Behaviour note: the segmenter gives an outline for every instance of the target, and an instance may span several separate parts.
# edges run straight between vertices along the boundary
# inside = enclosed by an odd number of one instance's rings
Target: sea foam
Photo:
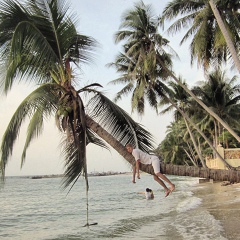
[[[176,207],[176,211],[180,213],[181,212],[185,212],[191,209],[193,209],[200,205],[202,203],[202,199],[195,197],[188,197],[188,198],[180,202]]]

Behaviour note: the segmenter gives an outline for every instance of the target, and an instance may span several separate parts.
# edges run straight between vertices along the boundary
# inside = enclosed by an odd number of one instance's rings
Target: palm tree
[[[237,52],[235,48],[232,40],[229,33],[228,32],[223,21],[219,12],[213,0],[209,0],[209,3],[213,12],[214,15],[223,35],[228,46],[229,50],[231,54],[237,69],[240,73],[240,61]],[[234,1],[230,2],[227,3],[231,6],[238,7],[237,9],[233,8],[229,8],[233,10],[235,10],[234,15],[236,14],[237,16],[238,12],[239,8],[240,9],[240,5],[239,2],[235,1],[237,2],[233,4]],[[233,19],[236,21],[239,23],[239,19],[238,17]]]
[[[26,157],[26,152],[32,140],[40,135],[43,129],[44,120],[55,115],[56,123],[63,135],[63,150],[65,158],[65,175],[64,186],[67,187],[76,182],[81,175],[85,175],[87,190],[88,190],[86,147],[90,142],[103,147],[107,147],[105,141],[112,146],[132,164],[135,160],[125,149],[123,145],[129,142],[133,143],[137,142],[140,149],[147,151],[152,150],[152,136],[141,126],[131,119],[128,114],[97,90],[102,85],[95,83],[80,88],[77,76],[77,71],[81,64],[88,63],[92,60],[92,54],[97,44],[95,40],[90,37],[78,34],[72,17],[68,12],[68,6],[65,1],[49,0],[28,0],[23,3],[9,0],[3,2],[0,12],[0,41],[1,69],[7,69],[1,72],[1,85],[6,93],[11,90],[14,82],[26,81],[36,83],[36,89],[24,99],[12,117],[2,139],[0,165],[3,178],[5,173],[5,169],[22,125],[23,121],[29,117],[28,131],[22,157],[22,165]],[[85,97],[86,93],[90,96]],[[101,137],[104,141],[97,137]]]
[[[117,101],[121,99],[123,95],[126,95],[132,92],[132,100],[131,102],[132,106],[132,110],[137,109],[138,113],[143,114],[145,105],[145,98],[147,98],[149,105],[153,107],[158,112],[158,98],[162,98],[165,99],[183,114],[181,110],[179,110],[167,95],[169,91],[167,86],[165,86],[161,79],[165,79],[165,74],[161,74],[159,68],[155,68],[155,73],[153,69],[149,75],[146,68],[138,67],[137,69],[134,58],[128,57],[126,54],[120,53],[117,57],[115,62],[108,65],[109,66],[114,66],[121,75],[120,77],[110,82],[112,84],[125,84],[122,90],[121,90],[116,94],[115,101]],[[191,123],[200,133],[205,140],[206,137],[203,133],[195,124]],[[208,140],[206,140],[215,153],[217,151]],[[217,152],[220,158],[227,166],[227,164]],[[202,165],[205,166],[205,163],[202,158]],[[191,122],[191,121],[187,116],[186,118]],[[145,72],[142,72],[144,68]],[[151,74],[152,78],[149,77]]]
[[[173,0],[168,3],[163,12],[161,22],[163,25],[165,20],[171,20],[180,17],[168,28],[168,32],[174,33],[181,30],[181,29],[186,27],[187,31],[179,44],[183,44],[188,39],[192,37],[190,48],[191,54],[191,62],[193,62],[196,58],[199,65],[203,65],[205,70],[211,66],[215,67],[222,63],[227,61],[229,53],[227,47],[226,42],[219,26],[217,23],[210,4],[211,1],[201,0],[197,1],[179,0]],[[216,2],[218,8],[224,15],[224,23],[228,31],[231,35],[231,38],[235,47],[238,46],[239,40],[239,34],[238,34],[240,27],[238,19],[239,21],[239,4],[233,7],[232,1],[228,0],[220,0]]]
[[[144,73],[142,67],[137,67],[134,59],[125,55],[127,54],[120,53],[116,58],[115,62],[108,64],[109,67],[115,67],[118,73],[122,75],[118,78],[109,82],[109,84],[122,84],[126,85],[115,95],[114,101],[117,102],[122,99],[122,97],[131,93],[131,101],[132,111],[136,110],[140,115],[144,114],[146,98],[149,105],[157,112],[158,110],[158,98],[163,96],[163,88],[167,93],[168,89],[164,83],[159,80],[165,79],[165,75],[161,71],[155,70],[155,73],[152,69],[152,77],[145,68]]]
[[[159,85],[160,81],[156,82],[156,76],[160,76],[159,79],[166,79],[169,77],[173,78],[190,96],[212,116],[219,121],[240,143],[240,137],[230,128],[228,124],[224,121],[215,113],[210,109],[199,99],[175,76],[171,70],[171,55],[167,53],[164,49],[167,45],[168,41],[161,37],[157,30],[157,22],[151,13],[151,6],[146,6],[141,2],[136,4],[134,10],[129,10],[123,15],[122,22],[120,29],[115,35],[115,42],[123,41],[127,42],[123,46],[124,52],[120,57],[125,61],[118,60],[114,61],[118,71],[127,73],[115,81],[115,83],[124,82],[130,83],[119,93],[118,99],[120,95],[127,93],[133,89],[133,84],[134,80],[137,80],[137,84],[141,85],[140,91],[137,90],[137,97],[132,98],[132,103],[139,99],[141,100],[141,104],[144,103],[142,95],[144,87],[145,86],[153,90],[152,86],[155,82],[155,87]],[[149,87],[146,85],[149,84]],[[131,62],[131,64],[127,63]]]
[[[170,96],[166,96],[160,102],[160,106],[169,105],[170,103],[170,106],[160,112],[163,114],[167,112],[172,110],[174,108],[176,109],[176,113],[174,114],[176,119],[183,118],[184,121],[189,135],[193,144],[195,150],[202,164],[202,166],[206,167],[206,165],[199,147],[196,142],[193,132],[190,128],[189,124],[185,116],[190,109],[191,108],[190,97],[184,90],[184,89],[174,82],[169,82],[169,86],[170,86],[172,90]],[[180,78],[178,79],[186,85],[186,83]],[[185,113],[182,116],[181,113]],[[174,102],[173,104],[170,102]],[[181,109],[181,111],[178,110]],[[177,115],[181,114],[180,115],[180,116]]]
[[[187,144],[186,143],[183,139],[184,137],[185,127],[183,122],[179,121],[173,121],[175,122],[171,122],[167,128],[167,133],[165,138],[158,147],[156,151],[163,158],[166,163],[170,163],[178,165],[182,165],[187,163],[188,166],[189,164],[189,158],[184,150]],[[182,131],[183,129],[184,127],[184,131]]]
[[[157,110],[157,100],[158,93],[154,90],[155,86],[162,83],[157,80],[161,79],[166,80],[168,76],[162,67],[158,63],[156,60],[156,54],[155,47],[157,46],[162,53],[161,55],[161,59],[167,67],[172,67],[171,55],[164,49],[171,49],[172,54],[176,55],[168,44],[169,41],[157,33],[157,18],[154,18],[152,14],[152,10],[150,5],[146,6],[141,2],[135,5],[135,9],[132,11],[127,11],[123,16],[123,20],[120,28],[128,28],[125,30],[119,30],[115,35],[115,43],[126,39],[130,40],[123,45],[124,52],[117,55],[115,62],[108,64],[108,66],[114,66],[121,75],[118,79],[111,81],[112,84],[125,84],[125,87],[117,93],[115,101],[121,99],[123,95],[133,92],[131,104],[133,110],[137,109],[138,113],[143,114],[145,105],[145,98],[147,98],[149,105]]]
[[[232,128],[238,131],[239,127],[239,123],[237,119],[239,119],[239,111],[240,89],[239,84],[236,84],[237,76],[234,76],[230,79],[227,78],[226,73],[221,71],[219,69],[214,71],[210,72],[206,75],[206,81],[199,82],[199,86],[193,88],[194,93],[209,107],[216,113],[225,121],[229,122]],[[216,147],[219,143],[218,138],[222,133],[223,129],[219,123],[214,119],[208,116],[206,116],[201,120],[208,124],[213,124],[213,129],[215,129],[213,138],[215,139],[215,143]]]

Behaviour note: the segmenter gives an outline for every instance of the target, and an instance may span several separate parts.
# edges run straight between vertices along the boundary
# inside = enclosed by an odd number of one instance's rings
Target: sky
[[[112,80],[118,77],[114,69],[107,68],[106,64],[114,61],[116,55],[121,49],[121,44],[115,45],[113,35],[118,30],[120,23],[122,14],[128,9],[132,9],[136,1],[124,0],[70,0],[71,12],[75,12],[79,21],[77,27],[79,33],[93,37],[98,41],[100,46],[97,50],[95,63],[82,68],[83,71],[79,74],[83,86],[90,83],[98,82],[103,86],[103,90],[108,97],[112,99],[114,95],[123,86],[114,86],[107,84]],[[43,134],[37,139],[33,141],[27,153],[26,160],[22,168],[20,167],[21,155],[25,140],[27,124],[24,124],[18,139],[15,144],[12,156],[6,168],[6,176],[20,176],[50,174],[60,174],[64,172],[63,157],[61,156],[60,141],[60,135],[52,118],[45,123]],[[131,171],[129,164],[113,149],[109,151],[96,146],[87,146],[87,152],[88,172],[105,172],[109,171],[122,172]],[[180,75],[185,79],[190,86],[203,79],[203,73],[201,69],[197,69],[196,64],[191,68],[189,54],[189,44],[179,45],[181,38],[180,33],[170,37],[166,32],[160,30],[160,33],[166,38],[170,40],[170,46],[178,53],[180,60],[174,60],[174,69],[177,76]],[[155,111],[149,108],[145,112],[144,116],[140,117],[135,113],[131,113],[130,99],[126,99],[119,102],[118,104],[131,115],[135,121],[142,124],[153,136],[155,140],[156,146],[163,140],[166,134],[166,127],[172,120],[172,113],[164,115],[157,115]],[[0,129],[0,141],[9,122],[14,112],[22,100],[34,89],[34,85],[19,84],[15,84],[7,96],[0,96],[0,108],[2,111]],[[145,0],[144,4],[151,4],[156,15],[159,15],[168,2],[167,0]]]

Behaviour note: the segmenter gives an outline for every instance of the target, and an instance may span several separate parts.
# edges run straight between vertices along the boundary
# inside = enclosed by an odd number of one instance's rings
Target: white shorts
[[[154,172],[155,174],[160,172],[160,161],[158,157],[156,156],[152,156],[151,158],[152,164],[152,168],[153,166]]]

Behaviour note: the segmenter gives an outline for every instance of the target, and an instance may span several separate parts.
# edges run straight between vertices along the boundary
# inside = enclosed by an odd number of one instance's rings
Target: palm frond
[[[128,84],[124,87],[118,92],[117,93],[113,100],[113,101],[117,103],[118,101],[122,99],[122,96],[126,96],[132,91],[134,87],[133,83],[130,83]]]
[[[184,15],[192,12],[195,11],[201,10],[204,6],[204,1],[198,1],[180,0],[173,0],[168,3],[163,11],[163,18],[166,19],[170,20],[174,18],[178,15]]]
[[[141,149],[147,152],[152,151],[154,147],[153,146],[153,136],[146,130],[142,126],[137,123],[121,108],[110,100],[105,96],[99,92],[95,96],[91,98],[87,106],[88,114],[124,146],[128,143],[131,143],[137,146]]]
[[[73,139],[72,137],[72,141],[67,137],[64,138],[61,144],[62,148],[62,153],[63,155],[65,168],[64,173],[64,177],[62,183],[63,188],[65,189],[69,187],[70,185],[69,192],[75,184],[81,175],[85,177],[87,189],[88,189],[88,181],[86,157],[86,148],[85,144],[83,140],[83,129],[80,127],[76,136],[78,139],[77,145]],[[107,145],[102,140],[98,138],[94,132],[87,128],[86,131],[86,145],[87,145],[91,143],[104,148],[109,149]]]
[[[43,129],[43,110],[41,109],[42,110],[37,110],[33,116],[30,122],[28,127],[28,131],[25,144],[24,147],[21,159],[21,167],[23,166],[25,158],[26,158],[26,152],[29,145],[31,141],[34,137],[37,137],[42,133]]]
[[[63,150],[65,167],[63,185],[65,189],[71,184],[70,191],[80,176],[84,175],[86,183],[86,187],[88,191],[89,185],[88,186],[87,166],[86,151],[87,137],[85,119],[85,112],[82,108],[79,113],[70,120],[68,122],[71,132],[72,136],[71,140],[67,135],[63,142]],[[75,123],[77,118],[77,123]]]
[[[31,77],[35,82],[40,83],[52,82],[51,73],[58,72],[61,67],[64,72],[66,62],[74,62],[75,64],[92,62],[93,58],[93,51],[97,45],[96,41],[90,37],[78,34],[73,20],[71,20],[70,15],[65,15],[68,11],[68,6],[65,1],[61,1],[53,0],[49,1],[41,0],[27,0],[21,5],[20,3],[16,4],[11,0],[6,0],[3,7],[0,11],[1,28],[0,33],[0,44],[1,64],[7,69],[7,73],[4,79],[4,87],[6,92],[11,88],[13,81],[26,80],[24,77]],[[57,79],[64,82],[67,79]],[[4,35],[8,31],[7,37]]]
[[[32,22],[20,22],[16,28],[12,40],[12,44],[9,62],[8,64],[12,68],[8,68],[8,72],[6,82],[11,81],[15,77],[16,73],[19,73],[20,77],[29,76],[33,76],[35,79],[38,75],[41,77],[38,83],[48,80],[49,82],[49,77],[46,78],[47,74],[49,74],[49,70],[53,68],[56,63],[60,63],[58,57],[49,44],[46,38]],[[12,86],[8,84],[5,86],[5,90],[7,90]],[[50,64],[46,64],[47,61]]]
[[[186,28],[190,26],[193,26],[193,18],[194,18],[196,14],[195,13],[191,13],[193,14],[190,14],[186,16],[184,16],[180,18],[176,21],[170,25],[171,26],[167,29],[167,33],[169,34],[173,34],[179,32],[182,28]],[[184,40],[180,41],[183,42],[183,41]]]
[[[64,141],[62,143],[63,149],[62,153],[64,156],[65,161],[64,162],[65,166],[64,177],[62,184],[64,188],[66,188],[71,185],[69,192],[71,189],[82,174],[83,174],[84,170],[85,159],[79,157],[79,150],[77,146],[75,145],[74,141],[69,141],[64,139]]]
[[[87,128],[87,145],[91,143],[105,149],[109,150],[109,148],[105,143],[105,142],[98,138],[97,134],[91,130],[92,129]]]
[[[42,121],[39,117],[40,112],[42,111],[42,117],[46,117],[49,116],[49,112],[56,110],[55,103],[56,105],[56,95],[53,88],[57,85],[51,84],[43,85],[34,91],[24,99],[13,115],[3,136],[1,148],[1,165],[5,167],[12,152],[14,144],[19,134],[22,125],[25,119],[28,117],[34,116],[29,126],[27,138],[23,153],[23,159],[25,158],[26,150],[30,143],[33,138],[37,136],[41,132],[40,130],[42,126]]]

